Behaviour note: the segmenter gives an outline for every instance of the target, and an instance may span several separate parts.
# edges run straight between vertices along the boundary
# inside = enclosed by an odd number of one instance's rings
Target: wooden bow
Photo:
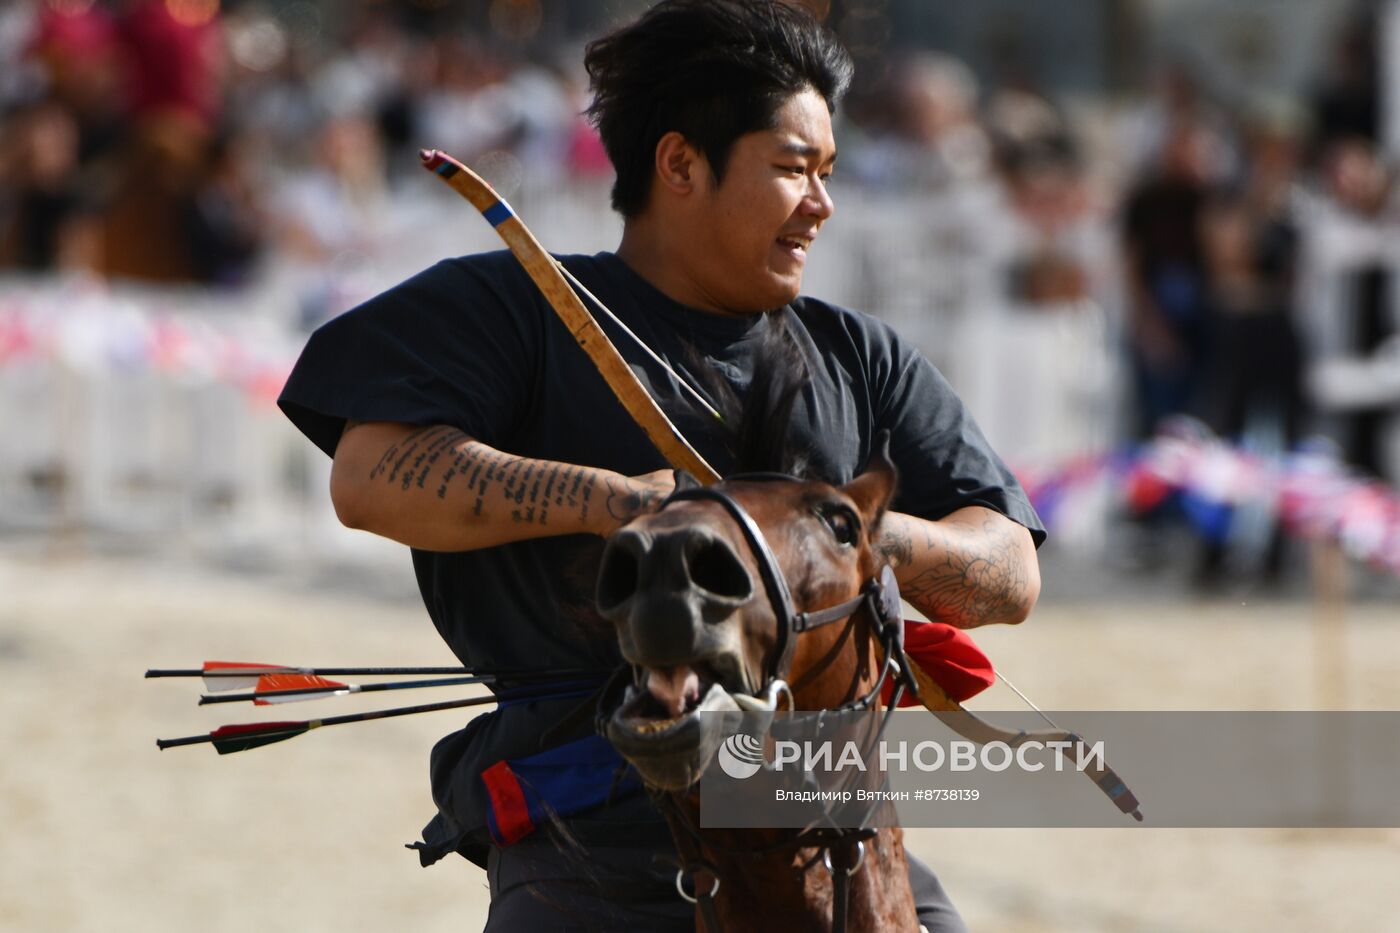
[[[719,481],[721,477],[686,440],[656,404],[566,280],[560,266],[519,219],[506,201],[472,170],[440,150],[421,150],[422,164],[475,206],[494,228],[590,358],[618,400],[671,466],[688,471],[706,486]],[[1004,729],[978,718],[955,700],[912,659],[908,661],[919,686],[919,698],[948,728],[975,742],[1003,741],[1013,747],[1029,740],[1081,742],[1079,737],[1059,729],[1028,732]],[[1135,797],[1106,765],[1100,771],[1085,771],[1121,810],[1142,820]]]
[[[514,213],[507,202],[469,168],[439,150],[425,150],[419,153],[425,166],[475,206],[495,229],[595,366],[625,409],[671,466],[685,470],[707,485],[720,481],[719,475],[693,448],[656,404],[564,277],[556,260],[548,253]]]

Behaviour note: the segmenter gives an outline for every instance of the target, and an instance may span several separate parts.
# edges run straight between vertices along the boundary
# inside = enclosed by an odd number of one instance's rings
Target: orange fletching
[[[347,689],[348,684],[313,675],[290,673],[272,673],[258,677],[255,693],[270,695],[253,700],[256,705],[268,705],[279,701],[275,694],[280,691],[322,688],[331,691]],[[299,700],[312,699],[314,695],[302,695],[284,698],[288,700]]]

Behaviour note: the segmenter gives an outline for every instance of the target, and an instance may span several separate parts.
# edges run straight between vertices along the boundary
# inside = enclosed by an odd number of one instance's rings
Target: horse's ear
[[[842,491],[854,501],[864,517],[866,527],[872,535],[893,498],[897,484],[898,472],[889,455],[889,431],[881,431],[876,437],[870,458],[864,471],[849,483],[842,487]]]
[[[688,472],[680,469],[673,470],[674,478],[674,488],[673,492],[680,492],[691,489],[697,488],[701,485],[697,479]]]

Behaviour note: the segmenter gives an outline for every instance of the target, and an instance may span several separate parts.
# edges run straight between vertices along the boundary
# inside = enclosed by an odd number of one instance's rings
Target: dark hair
[[[776,111],[792,96],[810,87],[822,96],[832,110],[849,84],[853,68],[848,52],[806,10],[779,0],[663,0],[633,23],[589,44],[584,59],[594,97],[587,113],[596,126],[616,172],[611,205],[625,217],[633,217],[646,206],[650,192],[656,146],[665,133],[678,131],[704,154],[717,180],[722,179],[732,144],[742,134],[774,127]]]

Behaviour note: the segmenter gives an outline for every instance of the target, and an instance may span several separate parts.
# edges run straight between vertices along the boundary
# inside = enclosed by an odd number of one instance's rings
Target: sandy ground
[[[458,859],[424,871],[404,849],[429,815],[425,763],[433,740],[455,727],[452,713],[329,729],[247,754],[219,758],[207,746],[157,752],[153,738],[201,733],[225,722],[277,716],[196,706],[197,682],[143,680],[145,668],[194,666],[206,658],[333,664],[449,664],[452,660],[413,601],[352,595],[283,575],[237,575],[170,560],[36,555],[31,547],[0,550],[0,664],[6,702],[0,726],[0,930],[45,931],[453,930],[480,929],[487,912],[483,873]],[[975,931],[1363,931],[1400,929],[1393,893],[1400,874],[1400,831],[914,830],[910,848],[935,866]],[[1319,691],[1314,608],[1306,602],[1123,600],[1084,603],[1047,594],[1032,621],[1018,629],[985,633],[983,644],[1004,669],[1044,706],[1061,709],[1302,709],[1336,701],[1360,709],[1400,709],[1400,615],[1393,600],[1351,606],[1330,663],[1351,665],[1353,676],[1338,696]],[[290,707],[290,718],[330,715],[372,705],[341,700]],[[998,686],[973,706],[1014,709],[1017,701]]]

